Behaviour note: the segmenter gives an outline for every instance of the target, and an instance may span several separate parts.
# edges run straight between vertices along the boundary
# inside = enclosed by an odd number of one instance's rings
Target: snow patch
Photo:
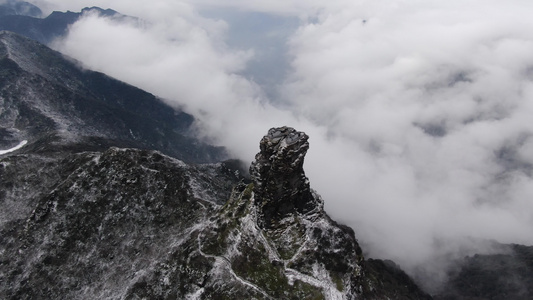
[[[201,297],[204,292],[205,289],[204,288],[200,288],[195,292],[191,294],[185,296],[185,299],[188,300],[198,300],[203,298]]]
[[[21,148],[27,144],[29,142],[26,140],[24,140],[21,142],[16,146],[10,149],[4,150],[0,150],[0,155],[6,154],[12,152],[13,152]]]
[[[289,282],[292,283],[296,280],[298,280],[320,288],[323,290],[323,294],[326,300],[345,300],[346,298],[336,287],[331,281],[328,273],[326,269],[321,266],[315,264],[313,267],[313,272],[315,277],[303,274],[298,271],[294,269],[289,268],[285,268],[286,275],[289,279]]]

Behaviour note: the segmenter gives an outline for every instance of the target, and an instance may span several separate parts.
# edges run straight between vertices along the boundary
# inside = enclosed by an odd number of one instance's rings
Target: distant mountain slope
[[[476,255],[469,257],[465,257],[463,261],[459,262],[459,266],[450,272],[450,277],[443,289],[443,292],[434,299],[440,300],[474,300],[481,299],[504,300],[508,299],[519,300],[523,300],[532,299],[533,291],[533,247],[518,245],[500,245],[508,248],[508,253],[488,255]]]
[[[24,149],[47,151],[54,147],[78,147],[82,144],[85,150],[100,150],[115,145],[159,150],[169,155],[188,162],[210,162],[219,161],[226,156],[222,149],[203,144],[190,136],[193,117],[183,112],[175,110],[162,102],[154,96],[139,89],[99,73],[81,69],[75,62],[68,60],[62,55],[34,41],[10,32],[0,32],[0,149],[12,147],[24,139],[30,142]]]
[[[5,9],[2,15],[0,5],[0,30],[8,30],[38,41],[44,44],[48,44],[55,39],[64,35],[68,31],[68,26],[76,22],[84,13],[91,12],[106,16],[112,16],[122,18],[130,18],[120,14],[113,10],[109,9],[105,10],[97,7],[85,8],[80,12],[61,12],[55,11],[45,18],[40,18],[40,11],[28,14],[18,14],[12,9]],[[11,2],[20,4],[24,2],[18,2],[11,0]]]
[[[16,15],[34,17],[38,18],[42,16],[42,12],[40,8],[30,3],[24,1],[14,0],[4,0],[0,2],[0,17],[10,15]]]

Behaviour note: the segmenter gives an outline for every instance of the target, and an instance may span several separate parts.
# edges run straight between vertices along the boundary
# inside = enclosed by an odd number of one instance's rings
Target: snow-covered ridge
[[[8,153],[13,152],[21,148],[27,144],[28,142],[27,140],[23,140],[16,146],[12,148],[5,150],[0,150],[0,155],[3,155]]]

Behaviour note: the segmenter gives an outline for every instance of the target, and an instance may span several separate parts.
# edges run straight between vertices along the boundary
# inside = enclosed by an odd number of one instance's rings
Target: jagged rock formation
[[[236,186],[229,200],[212,215],[198,231],[192,231],[188,240],[182,242],[182,250],[176,250],[162,266],[165,271],[148,275],[146,280],[129,291],[128,298],[166,298],[170,297],[204,299],[402,299],[430,299],[399,268],[386,265],[372,268],[371,277],[365,274],[366,265],[352,230],[331,220],[323,210],[321,198],[310,189],[302,168],[304,156],[308,146],[306,135],[291,128],[272,128],[261,142],[261,150],[251,168],[253,181],[250,185],[242,183]],[[305,194],[313,209],[301,209],[296,205],[288,205],[289,209],[283,209],[283,214],[267,215],[274,217],[267,223],[263,212],[266,205],[276,212],[282,211],[276,205],[284,205],[280,199],[293,203],[290,190],[297,187],[302,189],[294,195]],[[157,283],[169,281],[177,285],[176,290],[162,290]],[[275,174],[283,170],[289,176],[267,180],[261,176]],[[382,274],[396,274],[386,278],[386,285],[381,279]],[[289,191],[279,191],[280,187]]]
[[[0,299],[32,299],[40,296],[49,299],[98,299],[102,298],[135,299],[385,299],[427,299],[420,290],[405,290],[406,282],[413,284],[399,268],[395,272],[403,276],[387,276],[387,289],[381,289],[383,269],[366,274],[364,260],[352,230],[331,220],[319,206],[303,215],[296,210],[286,214],[267,229],[260,227],[261,213],[256,203],[265,203],[254,191],[254,183],[236,185],[230,197],[230,186],[242,179],[229,163],[210,165],[190,166],[154,151],[112,148],[103,152],[28,154],[9,153],[0,159],[0,208],[3,213],[0,232]],[[315,200],[320,199],[316,193],[312,193]]]
[[[220,212],[219,216],[201,236],[203,253],[227,261],[237,280],[249,284],[261,299],[354,299],[363,293],[364,280],[362,266],[362,252],[349,228],[340,226],[331,220],[324,212],[321,198],[309,188],[309,183],[303,171],[304,156],[309,146],[306,134],[287,127],[271,129],[261,141],[259,152],[251,166],[250,171],[253,183],[246,185],[241,185],[236,188],[233,195]]]
[[[297,132],[294,128],[282,127],[270,129],[260,142],[260,150],[250,168],[250,172],[254,185],[254,192],[256,196],[256,204],[259,208],[260,216],[259,221],[263,228],[270,228],[285,217],[298,213],[307,214],[317,210],[321,210],[323,206],[321,199],[312,193],[303,169],[304,157],[309,147],[308,136],[302,132]]]

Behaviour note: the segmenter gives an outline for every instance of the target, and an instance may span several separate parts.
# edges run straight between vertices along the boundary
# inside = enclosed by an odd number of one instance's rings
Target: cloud
[[[412,273],[424,266],[429,273],[443,267],[437,257],[493,250],[476,241],[490,239],[502,242],[532,244],[533,182],[532,178],[533,150],[533,41],[533,22],[528,13],[533,5],[525,1],[420,1],[286,1],[211,1],[189,2],[163,1],[117,1],[87,1],[88,6],[103,4],[123,13],[141,17],[148,21],[141,25],[88,15],[73,25],[67,38],[56,44],[57,49],[82,61],[89,67],[104,72],[154,93],[195,115],[201,135],[229,148],[236,155],[249,162],[258,150],[258,142],[271,126],[289,125],[309,133],[311,146],[304,166],[313,186],[325,199],[327,212],[351,226],[370,256],[394,259]],[[245,12],[266,13],[300,19],[299,25],[287,40],[290,73],[281,82],[276,99],[267,98],[261,86],[246,76],[250,62],[261,49],[235,47],[227,38],[233,33],[232,22],[203,16],[199,12],[207,8],[216,10],[236,7]],[[72,2],[56,1],[63,10]]]
[[[533,220],[525,211],[531,211],[531,156],[527,155],[533,130],[528,118],[531,114],[531,68],[533,61],[533,35],[527,29],[533,25],[524,10],[525,3],[517,1],[503,3],[474,1],[441,3],[437,1],[380,1],[371,4],[361,1],[338,9],[326,9],[317,16],[317,21],[302,26],[290,40],[293,72],[284,85],[285,100],[298,115],[326,128],[340,143],[336,146],[354,153],[343,158],[347,162],[357,162],[340,169],[328,167],[326,151],[313,173],[334,174],[338,177],[352,178],[339,181],[323,178],[312,180],[318,190],[327,195],[331,192],[335,197],[325,197],[328,209],[354,227],[360,239],[369,246],[372,255],[392,257],[408,268],[434,258],[440,247],[434,240],[458,240],[466,237],[532,244],[531,231]]]

